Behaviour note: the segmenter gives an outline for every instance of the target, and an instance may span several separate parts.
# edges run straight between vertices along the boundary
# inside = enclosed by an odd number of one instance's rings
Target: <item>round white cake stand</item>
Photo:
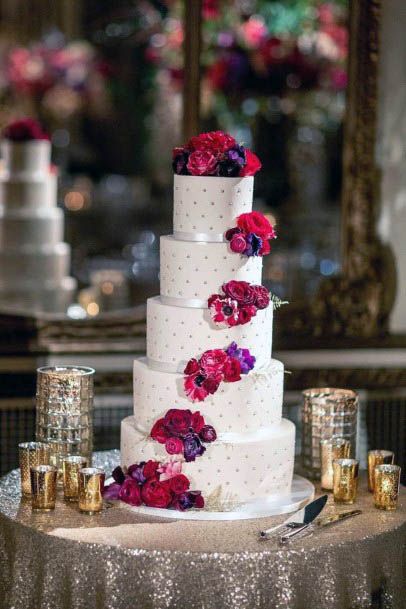
[[[178,520],[182,519],[189,520],[240,520],[266,517],[279,515],[296,511],[304,507],[314,496],[314,485],[306,479],[298,475],[294,475],[290,492],[286,495],[253,501],[240,506],[237,510],[231,511],[210,511],[198,510],[182,511],[158,508],[154,508],[145,506],[134,507],[120,501],[116,502],[122,507],[141,514]]]

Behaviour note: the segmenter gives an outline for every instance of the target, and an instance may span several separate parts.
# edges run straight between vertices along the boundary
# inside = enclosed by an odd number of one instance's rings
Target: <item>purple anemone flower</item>
[[[255,364],[256,358],[250,354],[250,350],[243,348],[239,348],[235,342],[232,342],[228,348],[226,352],[228,356],[235,358],[239,361],[241,368],[241,374],[248,374],[249,371],[253,369]]]

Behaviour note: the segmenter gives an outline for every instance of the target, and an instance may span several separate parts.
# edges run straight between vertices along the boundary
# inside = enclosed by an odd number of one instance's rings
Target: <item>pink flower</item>
[[[235,382],[241,380],[241,366],[239,361],[235,358],[229,357],[224,367],[224,380],[227,382]]]
[[[235,326],[238,320],[238,305],[236,301],[229,298],[216,295],[217,296],[209,301],[209,310],[213,321],[221,327],[228,327]]]
[[[196,374],[185,376],[184,381],[184,389],[186,394],[193,402],[198,401],[202,401],[206,398],[209,393],[203,385],[205,378],[202,374],[196,372]]]
[[[267,28],[263,20],[257,16],[253,15],[247,21],[243,22],[240,28],[241,33],[243,38],[246,45],[252,48],[257,48],[266,37],[268,32]]]
[[[241,214],[237,219],[237,225],[245,234],[253,233],[262,239],[272,239],[276,237],[274,229],[267,218],[260,212],[253,211],[248,213]]]
[[[182,469],[182,461],[168,461],[168,462],[161,464],[158,470],[157,470],[160,475],[160,479],[164,481],[169,479],[181,473]]]
[[[172,455],[175,454],[179,454],[183,453],[183,443],[181,439],[177,437],[171,437],[166,440],[165,444],[165,448],[167,453]]]
[[[120,490],[118,494],[118,498],[123,501],[129,504],[134,506],[138,506],[142,504],[141,498],[140,487],[136,481],[131,478],[127,478],[122,485]]]
[[[190,139],[186,146],[186,148],[192,151],[208,151],[215,155],[219,155],[229,150],[237,145],[236,140],[231,136],[221,131],[213,131],[211,132],[203,133]]]
[[[221,373],[224,364],[227,359],[227,355],[223,349],[212,349],[204,352],[199,361],[200,367],[203,372],[207,375]]]
[[[239,233],[233,235],[230,242],[230,250],[236,253],[243,253],[247,247],[247,243],[245,238],[243,234]]]
[[[246,149],[246,164],[240,169],[239,176],[244,177],[249,176],[253,176],[261,169],[262,165],[260,161],[256,155],[248,149]]]
[[[270,300],[268,289],[261,285],[255,285],[257,286],[252,286],[255,294],[255,306],[259,309],[264,309],[268,307]]]
[[[238,305],[244,305],[253,304],[255,299],[255,295],[254,291],[252,287],[248,282],[232,280],[222,285],[222,289],[226,296],[233,299],[237,301]]]
[[[187,168],[189,172],[192,176],[205,176],[212,175],[216,172],[217,162],[216,158],[210,151],[196,151],[190,154],[187,164]]]

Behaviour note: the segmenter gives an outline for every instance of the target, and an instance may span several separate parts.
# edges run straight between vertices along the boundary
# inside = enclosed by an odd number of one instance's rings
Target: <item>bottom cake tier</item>
[[[241,434],[235,433],[220,434],[216,441],[208,445],[205,453],[193,462],[182,462],[182,472],[189,478],[192,490],[200,490],[205,500],[205,509],[213,511],[230,511],[243,504],[261,498],[287,494],[291,486],[293,474],[295,438],[295,425],[283,418],[279,424],[253,432]],[[121,464],[126,467],[132,464],[152,459],[166,462],[177,458],[166,453],[165,446],[153,440],[137,428],[134,416],[122,420],[121,433]]]

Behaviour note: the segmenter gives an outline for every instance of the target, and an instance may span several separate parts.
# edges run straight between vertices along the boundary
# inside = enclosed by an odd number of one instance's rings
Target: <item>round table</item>
[[[406,541],[406,491],[402,488],[399,509],[395,512],[383,512],[373,508],[372,497],[367,491],[365,478],[361,478],[359,494],[355,507],[362,510],[362,514],[280,547],[276,540],[259,541],[258,530],[282,521],[284,516],[241,521],[189,521],[167,520],[136,514],[126,507],[107,508],[95,516],[80,515],[75,504],[66,504],[59,498],[54,512],[32,513],[29,502],[19,500],[19,474],[17,469],[0,480],[0,609],[223,609],[362,609],[367,608],[404,609],[406,596],[404,564]],[[118,450],[95,454],[95,462],[109,472],[119,459]],[[334,506],[331,496],[322,515],[353,509],[349,506]]]

